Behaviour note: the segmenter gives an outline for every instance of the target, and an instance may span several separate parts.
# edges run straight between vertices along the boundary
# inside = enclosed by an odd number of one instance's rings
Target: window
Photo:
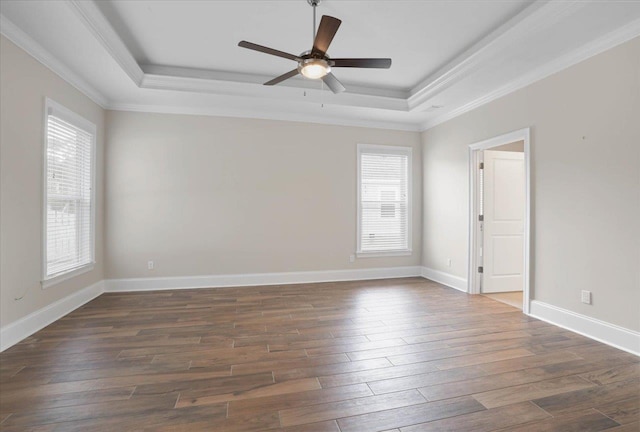
[[[44,218],[43,287],[49,286],[74,275],[92,269],[94,261],[94,199],[93,188],[94,166],[93,162],[96,132],[96,127],[90,122],[52,101],[47,99],[45,109],[44,200]]]
[[[381,217],[396,217],[396,208],[395,204],[396,198],[396,191],[392,190],[380,190],[381,200]]]
[[[412,149],[407,147],[369,145],[359,144],[358,149],[358,256],[403,255],[411,253],[411,163]]]

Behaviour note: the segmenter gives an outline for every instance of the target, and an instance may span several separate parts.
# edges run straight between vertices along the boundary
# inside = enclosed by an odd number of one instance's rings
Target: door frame
[[[530,221],[531,215],[530,172],[530,128],[524,128],[492,138],[478,142],[469,145],[469,221],[468,274],[468,294],[480,294],[480,287],[477,266],[478,248],[480,231],[478,227],[479,187],[478,172],[479,156],[481,151],[507,144],[520,141],[524,141],[525,187],[525,196],[524,239],[524,279],[522,312],[528,315],[530,310],[530,236],[531,226]]]

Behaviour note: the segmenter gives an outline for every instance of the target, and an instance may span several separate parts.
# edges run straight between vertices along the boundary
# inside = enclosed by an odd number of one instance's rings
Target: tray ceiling
[[[57,1],[1,1],[1,32],[106,108],[115,109],[254,117],[420,130],[464,112],[625,41],[640,35],[640,2],[554,1],[322,1],[317,16],[328,14],[344,21],[330,48],[331,57],[392,57],[394,66],[388,70],[335,69],[335,73],[349,90],[337,96],[321,88],[319,82],[296,77],[276,87],[263,87],[261,83],[293,68],[293,62],[236,47],[238,42],[243,39],[296,54],[310,48],[312,37],[312,10],[304,0],[272,1]]]

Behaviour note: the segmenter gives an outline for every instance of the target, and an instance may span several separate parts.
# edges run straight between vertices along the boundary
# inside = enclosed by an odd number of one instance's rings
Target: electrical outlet
[[[592,302],[591,292],[590,291],[582,290],[581,293],[581,302],[585,304],[591,304]]]
[[[448,267],[451,267],[452,263],[452,260],[449,258],[447,262]]]
[[[350,255],[349,257],[349,261],[352,263],[355,262],[355,255]]]
[[[152,260],[148,261],[148,270],[153,270],[154,268],[154,261],[150,261]]]

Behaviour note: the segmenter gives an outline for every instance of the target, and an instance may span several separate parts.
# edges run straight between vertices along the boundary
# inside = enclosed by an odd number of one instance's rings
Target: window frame
[[[43,118],[43,167],[42,174],[43,178],[42,187],[42,238],[41,284],[43,289],[47,288],[79,275],[93,270],[95,266],[95,237],[96,215],[96,156],[97,126],[90,121],[60,104],[48,98],[45,98]],[[76,127],[85,131],[91,135],[90,152],[90,220],[89,236],[90,248],[90,259],[88,263],[73,268],[53,275],[47,275],[47,219],[48,197],[48,119],[49,115],[54,115]]]
[[[412,228],[413,196],[413,176],[412,171],[413,159],[412,155],[413,151],[413,147],[386,145],[362,144],[357,144],[357,200],[356,204],[357,208],[357,241],[356,254],[357,258],[374,257],[409,256],[413,254],[412,247]],[[407,249],[371,251],[362,251],[361,245],[362,237],[362,213],[361,190],[362,185],[361,172],[361,156],[366,153],[398,155],[407,156],[408,159],[407,164]]]

